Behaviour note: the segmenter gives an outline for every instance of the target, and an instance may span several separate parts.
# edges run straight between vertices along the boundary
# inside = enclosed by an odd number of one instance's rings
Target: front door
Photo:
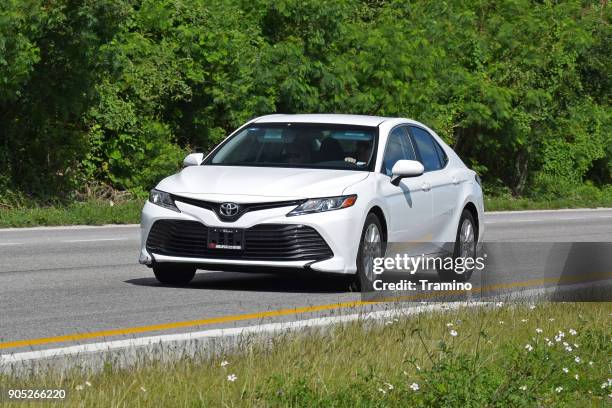
[[[391,183],[391,171],[394,164],[399,160],[416,160],[417,158],[409,136],[404,126],[399,126],[392,130],[387,141],[383,162],[382,172],[378,175],[378,190],[385,199],[390,218],[388,222],[388,242],[430,242],[432,238],[431,222],[433,201],[430,187],[426,182],[423,176],[407,178],[403,178],[397,186]]]

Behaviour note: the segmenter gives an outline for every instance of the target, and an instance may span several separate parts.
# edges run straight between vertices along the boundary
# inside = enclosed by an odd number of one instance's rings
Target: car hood
[[[208,166],[188,167],[176,174],[165,179],[158,184],[157,188],[163,191],[184,196],[215,201],[226,201],[230,195],[233,201],[240,202],[252,201],[254,197],[259,197],[257,201],[267,201],[332,196],[342,195],[346,188],[368,177],[369,173],[364,171],[288,168],[244,167],[226,166]]]

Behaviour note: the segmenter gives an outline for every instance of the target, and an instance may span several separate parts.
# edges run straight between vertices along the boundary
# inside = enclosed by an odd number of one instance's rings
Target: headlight
[[[149,201],[154,204],[174,211],[181,212],[176,206],[170,194],[169,193],[154,189],[151,189],[149,197]]]
[[[349,195],[347,196],[329,197],[323,198],[309,199],[287,214],[287,216],[293,216],[307,214],[330,211],[350,207],[354,205],[358,195]]]

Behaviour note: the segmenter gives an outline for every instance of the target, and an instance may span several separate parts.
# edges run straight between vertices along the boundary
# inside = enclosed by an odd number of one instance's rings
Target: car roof
[[[252,123],[284,123],[288,122],[293,123],[313,123],[336,124],[340,124],[364,126],[372,126],[374,127],[380,125],[382,122],[399,118],[393,118],[377,116],[340,114],[275,114],[261,117],[254,119]]]

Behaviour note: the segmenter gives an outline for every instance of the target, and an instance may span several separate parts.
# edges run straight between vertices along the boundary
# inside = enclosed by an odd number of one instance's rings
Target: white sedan
[[[437,134],[423,124],[409,119],[337,114],[305,114],[301,115],[269,115],[252,120],[234,132],[205,157],[202,153],[192,153],[186,157],[181,171],[161,181],[152,191],[142,213],[140,262],[151,267],[160,283],[185,284],[193,279],[196,269],[257,272],[286,272],[296,269],[357,276],[356,282],[363,288],[370,288],[375,277],[372,266],[374,258],[383,256],[387,243],[421,242],[426,243],[452,243],[451,256],[473,256],[483,233],[483,195],[479,178]],[[456,273],[452,270],[439,270],[442,279],[469,280],[469,273]]]

